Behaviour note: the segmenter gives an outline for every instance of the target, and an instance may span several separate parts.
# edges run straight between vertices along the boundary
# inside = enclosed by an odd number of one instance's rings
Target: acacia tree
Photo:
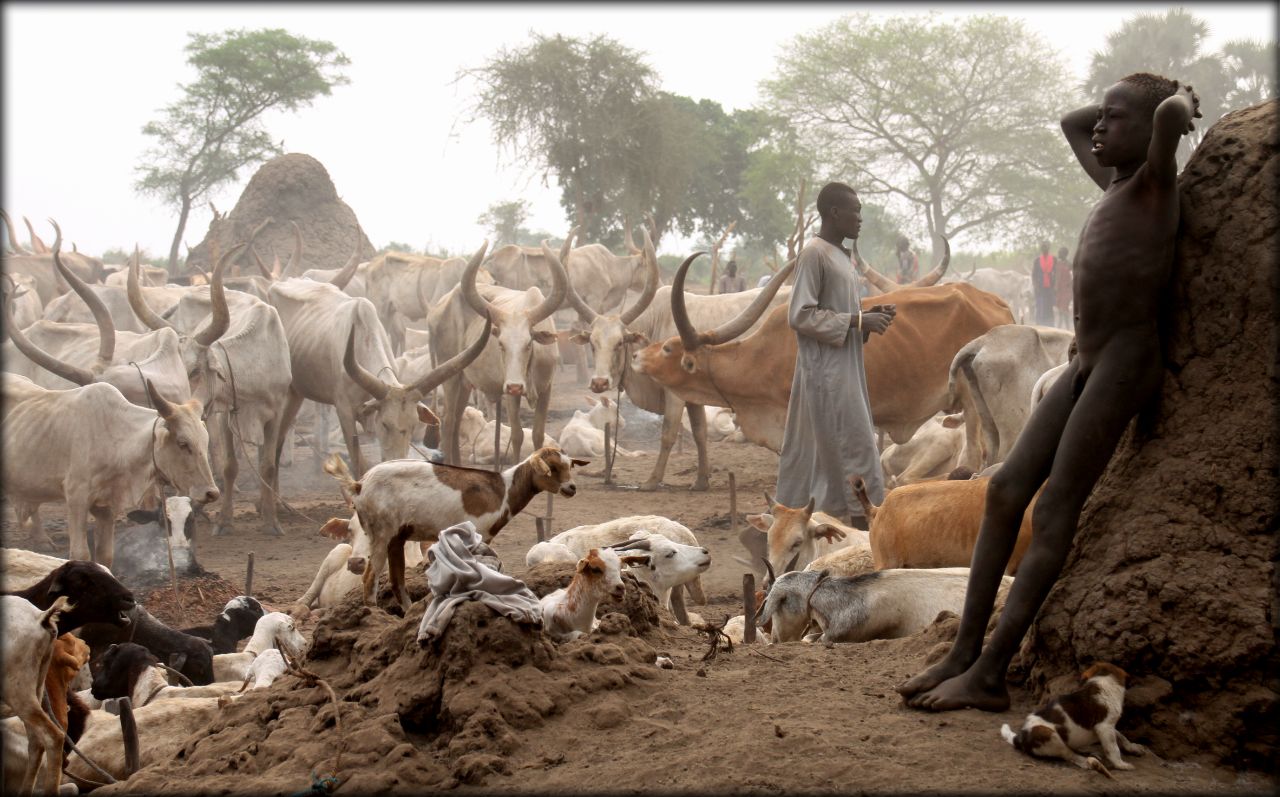
[[[479,83],[468,121],[483,117],[490,123],[495,144],[510,149],[514,156],[542,164],[544,183],[553,172],[562,192],[561,202],[589,239],[598,240],[605,228],[620,212],[618,199],[626,183],[628,164],[636,162],[639,143],[635,134],[642,111],[642,104],[656,93],[657,76],[637,52],[602,34],[585,40],[559,35],[546,36],[534,33],[530,45],[517,49],[501,49],[481,66],[462,70],[457,77],[470,77]]]
[[[894,17],[878,23],[859,13],[797,37],[780,56],[776,76],[763,84],[769,110],[789,118],[826,173],[842,175],[862,193],[907,205],[923,218],[937,258],[941,233],[953,238],[963,232],[979,242],[1001,238],[1025,225],[1054,192],[1082,191],[1086,182],[1062,141],[1057,120],[1075,101],[1062,58],[1019,20],[992,15],[971,17],[951,25],[932,16]]]
[[[293,111],[311,105],[316,97],[329,95],[333,87],[350,82],[341,71],[350,62],[332,43],[295,36],[282,29],[240,30],[211,34],[188,34],[187,63],[196,69],[196,80],[179,86],[183,97],[161,110],[161,119],[145,124],[142,133],[154,139],[137,168],[136,191],[160,197],[165,203],[178,207],[178,223],[169,254],[168,266],[172,269],[192,206],[214,189],[236,179],[238,170],[283,152],[283,142],[274,143],[262,123],[262,115],[273,109]]]
[[[532,234],[523,226],[528,219],[529,202],[525,200],[514,200],[491,204],[487,210],[477,218],[477,223],[489,230],[494,236],[493,249],[506,244],[524,244]]]

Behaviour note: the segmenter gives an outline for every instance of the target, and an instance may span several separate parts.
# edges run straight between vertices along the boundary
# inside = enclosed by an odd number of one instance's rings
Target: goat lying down
[[[340,541],[326,556],[310,586],[290,609],[290,615],[305,616],[314,608],[328,609],[336,606],[353,590],[362,588],[362,576],[370,558],[371,544],[357,516],[353,515],[350,519],[330,518],[319,532]],[[403,542],[405,568],[416,567],[424,558],[423,551],[429,544],[421,542]]]
[[[567,587],[558,589],[544,596],[540,602],[544,632],[557,641],[570,641],[593,630],[598,624],[595,614],[600,601],[608,595],[621,600],[626,590],[621,578],[621,568],[623,561],[616,552],[606,548],[590,550],[578,563],[572,580]]]
[[[924,630],[942,611],[962,612],[969,573],[968,568],[938,568],[934,569],[894,569],[877,571],[849,578],[831,577],[825,572],[799,571],[784,573],[767,588],[767,596],[760,612],[759,624],[772,623],[771,637],[775,643],[800,639],[811,622],[816,622],[821,632],[804,638],[808,641],[820,641],[828,645],[838,642],[856,642],[904,637]],[[1004,575],[997,597],[997,606],[1001,607],[1014,578]]]

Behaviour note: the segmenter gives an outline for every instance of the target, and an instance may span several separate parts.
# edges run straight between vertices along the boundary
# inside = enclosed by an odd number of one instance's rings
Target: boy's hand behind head
[[[1192,118],[1202,118],[1202,114],[1200,108],[1200,99],[1193,89],[1192,85],[1182,85],[1178,91],[1184,92],[1191,102],[1193,111]],[[1194,122],[1189,121],[1186,133],[1194,131],[1195,127]]]

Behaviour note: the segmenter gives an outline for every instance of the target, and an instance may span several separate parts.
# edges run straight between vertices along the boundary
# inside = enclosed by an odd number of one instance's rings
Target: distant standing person
[[[725,272],[717,281],[716,293],[721,294],[741,292],[745,290],[746,286],[745,278],[737,274],[737,265],[736,260],[731,259],[726,266]]]
[[[905,285],[918,279],[919,263],[918,256],[910,247],[910,243],[906,236],[899,236],[896,245],[896,253],[898,264],[898,284]]]
[[[1068,256],[1070,251],[1065,247],[1061,247],[1058,252],[1057,264],[1055,268],[1056,275],[1055,286],[1055,302],[1059,327],[1070,330],[1075,326],[1072,315],[1072,265]]]
[[[1050,252],[1050,242],[1040,241],[1040,255],[1033,260],[1031,276],[1035,306],[1035,325],[1053,325],[1053,310],[1055,303],[1055,272],[1056,260]]]
[[[816,509],[839,517],[850,517],[861,529],[866,527],[848,480],[852,475],[865,475],[868,493],[875,504],[883,501],[884,488],[863,360],[863,347],[871,333],[884,334],[897,311],[893,305],[874,305],[863,313],[859,298],[858,279],[843,241],[859,237],[861,204],[854,190],[844,183],[829,183],[819,192],[816,203],[821,222],[819,234],[808,241],[798,257],[787,321],[796,334],[797,356],[780,456],[776,501],[788,507],[803,507],[813,498]]]

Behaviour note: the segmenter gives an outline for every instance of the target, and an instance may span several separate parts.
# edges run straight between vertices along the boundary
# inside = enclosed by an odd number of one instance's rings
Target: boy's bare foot
[[[916,695],[907,701],[907,706],[933,711],[942,711],[966,708],[975,708],[986,711],[999,712],[1007,710],[1010,704],[1009,694],[1002,678],[992,683],[971,669],[962,674],[944,681],[928,691]]]
[[[906,699],[923,692],[930,690],[945,681],[960,675],[968,669],[972,662],[954,661],[948,656],[931,667],[895,687],[896,691]]]

